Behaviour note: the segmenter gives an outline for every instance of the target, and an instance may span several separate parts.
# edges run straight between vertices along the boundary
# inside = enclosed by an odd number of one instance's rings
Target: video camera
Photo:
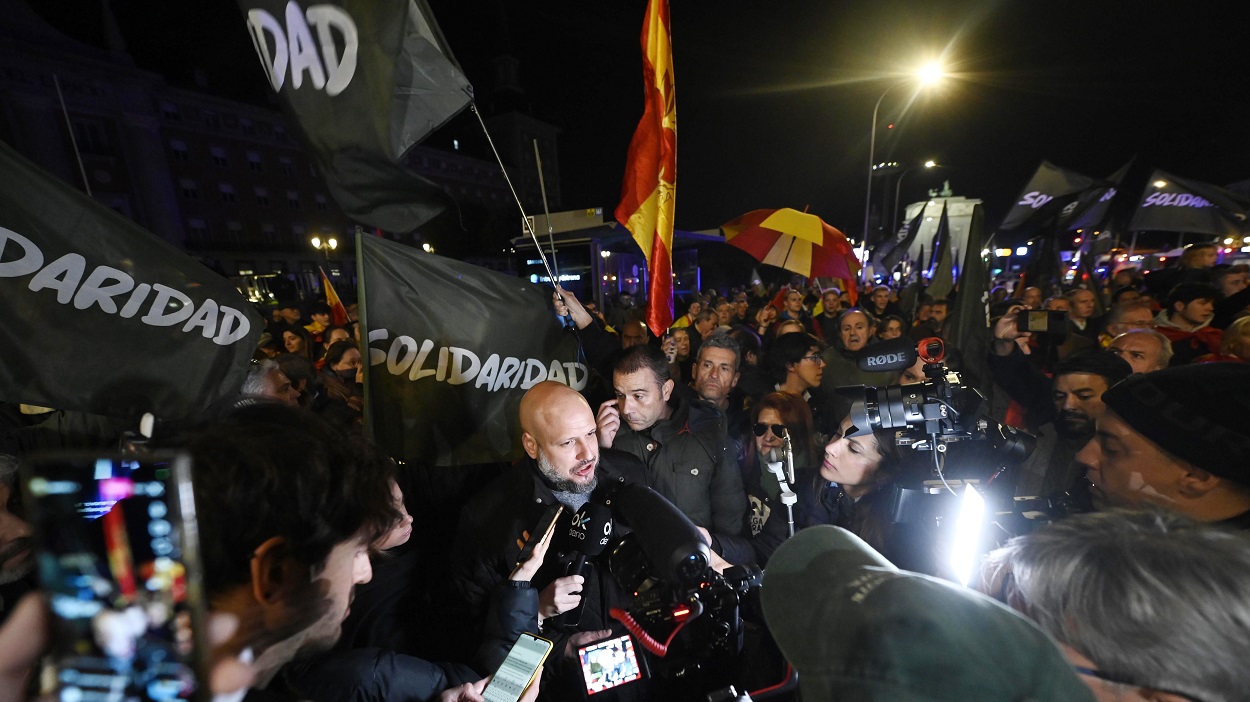
[[[631,525],[632,531],[620,539],[609,555],[608,564],[615,581],[634,597],[627,609],[613,609],[611,615],[627,629],[636,648],[645,652],[641,667],[649,673],[655,691],[688,696],[739,681],[748,620],[762,622],[758,602],[758,590],[763,574],[756,566],[733,566],[720,573],[710,567],[710,551],[696,527],[681,511],[649,488],[625,484],[611,495],[612,511]]]
[[[867,347],[858,359],[859,369],[867,371],[900,371],[910,368],[919,360],[924,361],[925,382],[885,387],[855,386],[838,387],[837,393],[853,401],[850,412],[853,428],[850,436],[866,434],[878,430],[895,430],[896,444],[900,447],[933,452],[937,478],[943,473],[938,456],[946,453],[950,444],[969,441],[986,442],[994,467],[1014,466],[1028,458],[1036,442],[1033,436],[984,416],[986,399],[980,391],[962,383],[960,375],[944,366],[945,347],[942,339],[931,337],[921,340],[914,349],[908,341],[901,339]]]

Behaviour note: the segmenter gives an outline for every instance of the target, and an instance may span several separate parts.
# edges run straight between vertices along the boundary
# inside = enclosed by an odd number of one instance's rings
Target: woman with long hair
[[[794,457],[795,469],[805,471],[811,468],[816,447],[813,442],[812,416],[806,402],[800,397],[786,392],[772,392],[761,398],[751,409],[750,435],[742,437],[743,454],[740,458],[744,487],[751,505],[750,524],[752,535],[758,534],[770,518],[786,520],[785,508],[779,500],[780,485],[776,476],[767,469],[766,465],[773,457],[784,464],[783,449],[785,436],[789,435]]]
[[[929,543],[905,526],[893,522],[894,487],[904,471],[904,460],[895,441],[895,432],[879,430],[862,433],[853,431],[852,420],[848,417],[841,422],[840,431],[827,443],[819,467],[796,478],[795,530],[822,524],[840,526],[854,533],[900,568],[932,573],[931,555],[927,551]],[[758,561],[764,565],[775,549],[789,536],[786,519],[769,519],[755,541]]]

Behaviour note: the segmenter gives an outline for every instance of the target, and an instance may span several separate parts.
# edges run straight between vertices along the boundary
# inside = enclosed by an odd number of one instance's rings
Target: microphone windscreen
[[[558,529],[562,548],[572,550],[590,557],[599,555],[611,540],[614,526],[610,509],[594,502],[588,502],[573,514],[571,519],[565,519]]]
[[[673,504],[649,487],[626,483],[614,495],[617,512],[633,530],[643,552],[658,571],[663,580],[685,586],[698,582],[705,572],[710,559],[710,549],[692,521]]]
[[[871,372],[905,370],[915,364],[919,357],[915,343],[905,337],[878,342],[864,347],[857,355],[857,365],[860,370]]]

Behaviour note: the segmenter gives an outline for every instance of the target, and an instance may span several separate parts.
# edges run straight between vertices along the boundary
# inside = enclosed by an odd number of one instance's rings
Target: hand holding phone
[[[537,673],[553,647],[553,641],[527,633],[523,633],[513,646],[509,653],[484,690],[483,697],[486,702],[518,702],[535,680]]]
[[[542,564],[556,526],[563,511],[563,504],[550,506],[532,532],[523,532],[525,540],[521,546],[521,551],[509,580],[530,581]]]
[[[1026,310],[1017,312],[1016,325],[1017,331],[1038,334],[1043,334],[1054,337],[1067,336],[1067,313],[1062,311],[1040,310]]]

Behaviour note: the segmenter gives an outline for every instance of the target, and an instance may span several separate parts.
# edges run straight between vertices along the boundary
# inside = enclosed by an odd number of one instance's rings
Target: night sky
[[[754,208],[806,207],[854,237],[861,231],[872,106],[890,82],[927,59],[942,56],[955,76],[901,113],[912,90],[897,87],[881,105],[876,159],[913,164],[932,158],[947,167],[937,172],[911,171],[902,184],[904,204],[949,178],[956,194],[985,199],[990,225],[996,225],[1042,159],[1093,176],[1107,176],[1131,158],[1137,159],[1122,189],[1134,201],[1153,167],[1219,185],[1250,178],[1245,25],[1250,11],[1242,2],[981,2],[948,0],[851,2],[795,0],[772,2],[671,0],[678,123],[677,225],[683,229],[709,229]],[[560,150],[563,197],[557,208],[616,207],[627,146],[642,109],[639,33],[646,0],[429,0],[436,17],[486,110],[494,97],[492,59],[505,53],[519,58],[526,105],[533,115],[561,127]],[[129,49],[141,66],[165,75],[175,85],[191,86],[195,67],[205,71],[212,92],[263,103],[267,90],[236,4],[227,0],[113,0],[114,11]],[[99,0],[37,0],[37,11],[72,36],[98,41]],[[433,138],[439,144],[476,129],[476,121],[463,116]],[[873,186],[893,200],[893,175]]]

